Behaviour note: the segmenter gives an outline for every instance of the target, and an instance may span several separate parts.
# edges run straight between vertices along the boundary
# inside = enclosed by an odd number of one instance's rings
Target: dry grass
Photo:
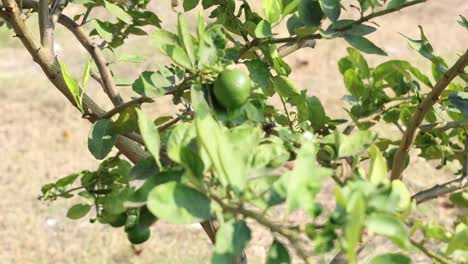
[[[116,232],[109,227],[90,223],[86,220],[74,221],[65,218],[66,210],[72,201],[59,200],[49,205],[36,200],[42,185],[60,177],[84,168],[94,169],[97,164],[87,151],[86,139],[89,126],[51,85],[16,39],[12,38],[13,33],[1,28],[0,33],[0,151],[0,207],[2,211],[0,218],[0,263],[208,263],[211,247],[208,240],[200,228],[192,226],[178,226],[160,223],[152,227],[153,236],[150,242],[144,244],[142,255],[137,255],[132,251],[123,231]],[[409,48],[398,32],[416,38],[420,36],[416,25],[422,25],[437,53],[447,58],[452,64],[457,53],[467,48],[468,33],[456,23],[458,14],[468,14],[468,3],[464,0],[434,1],[376,20],[384,29],[370,36],[372,40],[387,51],[392,59],[407,59],[428,71],[429,65]],[[327,107],[329,114],[336,118],[345,117],[341,98],[345,93],[341,77],[338,72],[336,62],[346,54],[346,44],[340,40],[319,41],[315,49],[301,50],[287,59],[294,68],[293,78],[312,95],[318,96]],[[155,65],[166,61],[150,47],[148,38],[134,38],[120,53],[136,53],[149,56],[149,60],[141,65],[125,64],[114,67],[116,76],[133,80],[142,70],[153,69]],[[429,164],[413,156],[411,167],[406,173],[408,182],[414,191],[445,180],[451,177],[447,171],[437,171]],[[60,58],[66,61],[77,75],[81,72],[87,56],[83,49],[76,46],[71,35],[59,29]],[[260,263],[265,257],[267,247],[271,240],[261,228],[255,227],[254,237],[247,251],[251,263]],[[421,207],[421,218],[428,215],[442,221],[455,212],[447,210],[435,212],[430,205]],[[164,21],[169,21],[167,27],[172,27],[175,14],[167,9],[168,3],[153,5]],[[172,113],[166,98],[149,110],[158,115]],[[378,240],[363,254],[367,256],[388,249],[388,244]],[[96,84],[92,83],[89,91],[103,106],[110,107]],[[372,66],[388,58],[374,56],[366,56]],[[418,263],[429,263],[424,257],[414,255]],[[121,91],[128,99],[132,92],[124,87]],[[397,129],[389,132],[397,135]]]

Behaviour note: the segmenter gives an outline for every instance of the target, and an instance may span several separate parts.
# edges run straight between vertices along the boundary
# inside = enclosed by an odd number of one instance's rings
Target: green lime
[[[108,221],[109,224],[113,227],[121,227],[125,225],[127,218],[126,212],[121,214],[117,215],[111,217]]]
[[[127,237],[129,241],[133,244],[140,244],[146,241],[150,238],[151,233],[149,229],[149,228],[139,225],[137,225],[132,228],[128,230],[127,231]]]
[[[391,169],[393,165],[393,161],[396,154],[398,150],[398,148],[393,148],[388,152],[387,157],[387,167],[389,170]],[[405,168],[407,168],[410,162],[410,158],[409,155],[406,155],[405,164]]]
[[[222,106],[228,109],[235,109],[241,106],[246,102],[250,95],[252,86],[252,82],[248,75],[244,72],[238,69],[225,69],[217,78],[214,83],[214,93],[217,100]]]

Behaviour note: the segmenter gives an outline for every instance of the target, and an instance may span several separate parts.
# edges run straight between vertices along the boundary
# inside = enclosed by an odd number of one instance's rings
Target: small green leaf
[[[340,0],[319,0],[320,6],[324,13],[332,22],[336,22],[338,19],[340,15],[341,9]]]
[[[401,35],[406,38],[411,48],[412,48],[422,55],[424,57],[432,61],[432,60],[436,59],[435,55],[433,53],[433,48],[426,37],[424,33],[423,28],[419,25],[421,39],[419,40],[415,40],[408,37],[402,34]]]
[[[464,16],[460,15],[460,19],[461,17],[460,21],[457,22],[466,29],[468,30],[468,21]]]
[[[452,203],[461,208],[468,208],[468,191],[461,191],[463,192],[459,192],[451,194],[449,198]]]
[[[152,189],[148,196],[147,206],[150,212],[162,220],[178,224],[185,224],[198,223],[210,218],[211,216],[211,202],[205,195],[194,189],[180,183],[172,182],[168,182],[163,184],[159,185]]]
[[[255,60],[246,61],[245,64],[247,67],[249,71],[251,79],[257,84],[261,87],[268,87],[270,83],[269,76],[270,76],[270,72],[267,64],[263,61],[259,59],[253,59]]]
[[[159,154],[160,150],[160,138],[159,133],[157,128],[152,121],[152,120],[147,117],[142,111],[138,109],[137,111],[138,119],[138,125],[144,142],[146,147],[151,154],[154,158],[159,167],[159,168],[163,168],[160,162]]]
[[[288,15],[292,13],[296,10],[299,5],[301,1],[302,0],[283,0],[282,4],[283,8],[282,15],[283,17]]]
[[[457,109],[461,111],[465,117],[468,116],[468,92],[452,92],[448,97],[448,99]]]
[[[69,218],[74,220],[79,219],[83,217],[90,211],[91,207],[90,205],[86,204],[76,204],[69,209],[66,216]]]
[[[88,148],[91,153],[96,159],[100,160],[105,158],[109,154],[113,147],[116,140],[116,136],[114,132],[114,125],[112,121],[107,119],[103,119],[97,121],[92,127],[89,133],[88,138]]]
[[[347,35],[346,34],[345,39],[349,44],[365,53],[372,54],[387,56],[387,53],[367,39],[363,37],[354,35]]]
[[[130,133],[131,132],[135,130],[138,126],[138,117],[137,115],[135,106],[129,106],[119,112],[119,115],[116,121],[115,120],[114,129],[115,133],[122,134]]]
[[[232,263],[232,260],[241,254],[243,250],[251,239],[251,232],[244,220],[237,220],[223,223],[220,227],[216,234],[216,242],[214,252],[211,263],[216,264],[228,264]]]
[[[367,218],[366,224],[370,231],[383,236],[387,237],[400,247],[406,249],[410,244],[408,232],[404,224],[398,219],[393,216],[386,214],[381,213],[372,215]]]
[[[187,55],[192,67],[195,65],[195,53],[191,35],[190,34],[188,30],[184,15],[179,13],[178,18],[178,28],[179,40],[182,45],[184,48],[185,52]]]
[[[400,211],[404,211],[408,209],[411,205],[411,195],[408,189],[404,183],[402,181],[398,180],[393,180],[392,183],[392,192],[393,192],[397,193],[399,197],[398,210]]]
[[[372,184],[377,185],[384,183],[388,183],[389,179],[387,175],[387,166],[386,161],[379,149],[376,145],[372,145],[370,148],[370,161],[369,180]]]
[[[60,65],[61,65],[61,69],[62,75],[64,79],[68,89],[73,97],[78,108],[81,112],[85,112],[83,111],[82,100],[82,93],[80,93],[81,90],[77,81],[71,76],[65,63],[61,62]]]
[[[391,9],[400,7],[402,5],[407,1],[405,0],[391,0],[389,4],[387,5],[387,9]]]
[[[257,25],[255,29],[255,36],[258,38],[267,38],[272,36],[272,32],[270,23],[268,21],[264,20],[261,20]]]
[[[193,9],[198,5],[199,1],[200,0],[183,0],[183,7],[185,12],[189,11]]]
[[[324,16],[324,14],[322,10],[318,1],[314,0],[301,0],[301,2],[299,5],[298,9],[298,13],[299,17],[303,24],[310,26],[316,27],[320,25],[321,21]]]
[[[183,48],[179,45],[179,41],[178,36],[170,32],[164,30],[158,29],[153,33],[152,37],[152,41],[153,45],[157,48],[164,54],[172,59],[176,63],[184,68],[191,69],[192,65],[190,60],[187,54]]]
[[[459,231],[453,235],[448,244],[447,250],[447,254],[451,254],[455,251],[457,250],[461,250],[468,251],[468,245],[467,241],[468,235],[468,228],[465,227],[463,230]]]
[[[280,19],[282,11],[282,1],[280,0],[263,0],[262,3],[263,1],[262,9],[264,14],[268,21],[272,24],[276,22]]]
[[[109,27],[107,23],[101,21],[99,20],[95,19],[91,21],[95,27],[95,29],[98,35],[104,40],[110,43],[111,41],[112,43],[113,37],[112,28]]]
[[[405,255],[397,253],[390,253],[386,254],[380,255],[374,257],[370,260],[369,264],[411,264],[411,258]]]
[[[276,240],[274,240],[268,252],[266,263],[269,264],[287,264],[291,263],[291,259],[289,253],[287,249],[280,241]]]
[[[170,90],[174,89],[174,85],[175,79],[174,74],[169,72],[166,68],[162,68],[166,70],[160,70],[156,72],[152,72],[146,71],[141,74],[132,84],[132,89],[137,93],[143,96],[152,97],[158,97],[163,95]]]
[[[131,24],[133,19],[132,18],[126,11],[119,6],[115,4],[109,2],[105,0],[104,1],[104,5],[105,7],[108,11],[119,19],[127,24]]]
[[[124,55],[119,58],[119,61],[124,62],[136,63],[140,63],[145,61],[145,57],[140,55]]]
[[[159,171],[158,167],[153,157],[149,156],[137,162],[130,172],[130,175],[132,179],[142,180],[156,175]]]
[[[88,82],[90,75],[91,68],[92,62],[90,61],[89,60],[85,67],[85,69],[83,73],[82,82],[82,91],[80,95],[80,102],[82,102],[82,98]]]
[[[368,130],[364,130],[356,133],[350,136],[340,134],[336,134],[337,139],[337,143],[339,147],[338,152],[339,157],[350,157],[358,154],[362,152],[368,148],[374,142],[376,138],[376,134],[373,132]]]
[[[277,75],[279,76],[276,76],[272,79],[274,87],[276,91],[281,97],[288,98],[299,95],[301,94],[300,90],[293,80],[286,76],[282,75]]]
[[[347,244],[347,254],[350,261],[351,259],[351,263],[355,262],[356,256],[356,249],[361,237],[361,232],[364,224],[366,213],[366,206],[363,195],[357,191],[352,194],[347,203],[346,207],[346,211],[349,215],[345,225],[344,231],[345,237]]]

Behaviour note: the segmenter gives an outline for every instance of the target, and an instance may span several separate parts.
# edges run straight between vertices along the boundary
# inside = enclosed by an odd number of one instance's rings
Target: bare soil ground
[[[135,254],[122,231],[117,232],[109,227],[90,223],[86,220],[72,221],[65,217],[66,211],[73,201],[59,200],[49,204],[36,200],[42,185],[81,169],[94,169],[98,164],[87,151],[86,141],[89,125],[79,114],[49,82],[32,60],[13,33],[2,28],[0,34],[0,206],[0,263],[208,263],[212,248],[206,236],[198,226],[179,226],[160,222],[152,227],[153,238],[141,248],[141,255]],[[383,28],[369,38],[389,53],[390,57],[366,56],[371,66],[390,58],[408,60],[428,72],[430,65],[410,49],[399,32],[414,38],[419,38],[418,24],[423,27],[437,54],[447,58],[450,65],[456,58],[456,54],[465,50],[468,45],[468,32],[457,24],[458,14],[468,15],[468,2],[464,0],[432,1],[426,4],[409,8],[403,11],[374,20]],[[294,68],[292,78],[312,95],[318,96],[326,106],[330,115],[336,118],[346,117],[343,108],[345,104],[341,99],[345,92],[343,82],[337,68],[337,60],[345,55],[347,44],[341,40],[320,40],[316,48],[299,51],[287,58]],[[168,62],[156,53],[149,43],[149,39],[140,37],[131,40],[121,54],[135,53],[150,56],[146,63],[140,64],[122,64],[113,68],[118,77],[133,80],[141,71],[153,69],[156,64]],[[414,156],[411,166],[406,172],[406,180],[414,191],[451,179],[450,170],[436,171],[431,165]],[[72,72],[79,76],[88,57],[82,48],[77,46],[71,34],[58,29],[59,57],[72,67]],[[262,228],[254,227],[254,236],[246,252],[251,263],[262,263],[271,239]],[[452,209],[434,210],[443,199],[420,207],[420,217],[430,216],[442,222],[456,213]],[[175,14],[169,8],[169,1],[157,1],[153,7],[169,28],[173,27]],[[392,249],[386,241],[375,240],[361,256],[362,263],[369,256]],[[175,111],[169,107],[167,99],[161,99],[150,111],[157,115],[165,115]],[[92,83],[89,91],[105,108],[110,106],[96,84]],[[431,263],[427,258],[414,254],[415,263]],[[129,88],[122,88],[121,92],[127,98],[133,94]],[[397,129],[385,132],[398,135]]]

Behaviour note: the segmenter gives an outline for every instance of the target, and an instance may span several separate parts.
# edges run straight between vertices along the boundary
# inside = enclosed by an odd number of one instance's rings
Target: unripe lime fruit
[[[108,222],[112,227],[121,227],[125,225],[127,218],[127,217],[126,213],[123,213],[112,217]]]
[[[127,231],[127,237],[129,241],[133,244],[139,244],[143,243],[149,239],[151,234],[149,228],[139,225],[137,225],[132,228],[128,230]]]
[[[393,161],[396,154],[398,150],[398,148],[394,148],[390,150],[389,151],[387,155],[387,165],[388,169],[391,169],[393,165]],[[410,158],[409,155],[406,155],[405,162],[405,168],[407,168],[410,162]]]
[[[220,104],[227,109],[235,109],[240,107],[246,102],[250,95],[252,86],[252,82],[248,75],[244,72],[238,69],[232,68],[227,68],[218,76],[214,83],[214,91],[215,97]]]

